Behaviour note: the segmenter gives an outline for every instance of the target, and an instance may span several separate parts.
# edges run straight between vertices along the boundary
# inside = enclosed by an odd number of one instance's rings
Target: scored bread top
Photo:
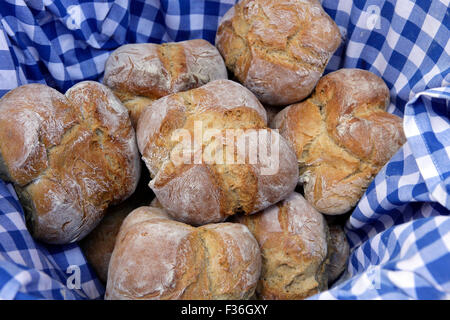
[[[194,121],[201,121],[204,128],[243,129],[261,128],[267,125],[267,117],[265,109],[251,92],[235,82],[227,80],[217,80],[197,89],[167,96],[156,101],[142,115],[142,120],[138,123],[137,132],[139,149],[149,167],[150,172],[154,176],[162,164],[161,162],[167,158],[170,152],[169,146],[161,148],[162,144],[169,143],[172,134],[175,130],[184,127],[193,131]],[[151,157],[151,161],[146,161],[149,157]]]
[[[177,219],[187,223],[200,224],[222,221],[229,215],[242,211],[248,214],[258,211],[286,197],[295,188],[297,167],[294,153],[283,138],[266,127],[266,112],[253,94],[242,86],[229,80],[217,80],[197,89],[168,96],[156,101],[145,110],[138,123],[137,132],[138,145],[144,160],[152,175],[151,187],[164,207]],[[237,157],[237,145],[239,138],[250,140],[251,129],[268,141],[278,139],[279,153],[273,155],[279,163],[276,173],[265,175],[261,173],[263,165],[259,158],[255,164],[247,160],[241,163],[230,164],[225,151],[221,162],[208,163],[200,153],[201,163],[195,163],[195,158],[191,156],[190,163],[175,164],[173,155],[185,151],[196,153],[221,144],[234,147],[234,153],[230,157]],[[204,133],[208,129],[215,129],[218,134],[214,137],[203,136],[202,149],[194,150],[194,143],[190,146],[180,146],[179,140],[172,138],[181,128],[188,137],[188,141],[193,141],[198,125]],[[227,142],[226,137],[227,129],[233,129],[238,138]],[[250,152],[258,150],[258,141],[249,143]]]
[[[35,238],[52,243],[66,243],[80,239],[91,230],[101,218],[108,205],[120,202],[130,196],[135,190],[140,174],[140,164],[135,135],[126,109],[108,88],[96,82],[84,81],[69,89],[65,96],[47,86],[36,84],[26,85],[13,90],[0,100],[0,159],[2,176],[15,183],[16,189],[27,214],[30,230]]]
[[[327,276],[325,266],[327,255],[327,242],[328,238],[327,227],[324,217],[299,194],[294,191],[288,198],[256,214],[248,216],[238,215],[234,221],[246,225],[259,243],[263,260],[262,272],[257,289],[257,297],[264,299],[303,299],[325,289],[327,284]]]
[[[59,144],[66,130],[77,124],[77,119],[73,109],[67,98],[56,90],[41,84],[29,84],[15,89],[7,93],[0,101],[0,153],[5,167],[1,171],[6,180],[12,181],[20,186],[26,185],[39,176],[48,166],[47,150]]]
[[[142,207],[133,211],[122,224],[112,256],[109,269],[106,293],[106,299],[248,299],[253,293],[260,274],[261,260],[258,244],[245,226],[227,223],[205,226],[196,228],[169,219],[162,209],[148,207]]]
[[[310,94],[323,72],[327,63],[341,42],[340,32],[333,20],[327,15],[317,0],[282,0],[278,1],[264,0],[242,0],[226,13],[220,23],[216,38],[216,45],[224,58],[227,68],[231,70],[240,82],[248,88],[264,103],[272,105],[285,105],[300,101]]]
[[[330,214],[343,214],[354,206],[379,170],[405,142],[405,138],[402,127],[402,119],[385,111],[389,102],[389,91],[383,80],[371,72],[358,69],[342,69],[324,76],[318,83],[312,96],[304,102],[292,105],[282,110],[271,123],[271,127],[280,130],[280,134],[287,139],[297,154],[300,168],[300,182],[304,184],[305,196],[320,212]]]
[[[223,60],[216,48],[205,40],[198,39],[174,43],[157,44],[147,43],[123,45],[114,51],[106,62],[105,70],[104,83],[112,89],[130,111],[130,115],[135,125],[143,109],[152,101],[160,98],[169,94],[187,90],[201,86],[211,81],[219,79],[227,79],[227,71]]]

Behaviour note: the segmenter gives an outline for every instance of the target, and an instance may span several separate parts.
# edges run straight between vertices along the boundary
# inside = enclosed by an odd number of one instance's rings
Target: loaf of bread
[[[261,210],[287,197],[296,188],[298,169],[295,154],[284,139],[276,132],[266,128],[266,112],[253,94],[238,83],[227,80],[216,80],[196,89],[167,96],[156,101],[147,108],[140,117],[137,128],[137,137],[139,149],[153,178],[149,185],[162,205],[175,220],[197,225],[224,221],[227,217],[239,212],[250,214]],[[181,133],[187,138],[188,146],[173,137]],[[179,158],[180,154],[187,155],[181,162]],[[230,133],[235,136],[231,139],[226,138]],[[211,158],[207,156],[215,152],[215,157]]]
[[[157,300],[180,299],[198,300],[211,299],[248,299],[253,295],[260,274],[261,258],[258,243],[244,225],[228,223],[212,224],[196,228],[172,220],[159,208],[141,207],[130,213],[122,224],[110,262],[105,299],[153,299]]]
[[[119,203],[131,195],[136,187],[140,173],[140,163],[135,134],[126,109],[108,88],[96,82],[86,81],[75,85],[64,95],[47,86],[38,84],[25,85],[11,91],[0,100],[0,177],[14,183],[18,195],[26,214],[27,224],[31,233],[36,239],[55,244],[69,243],[81,239],[97,225],[109,205]]]
[[[341,36],[338,28],[334,22],[325,12],[317,0],[241,0],[225,14],[219,26],[216,38],[216,45],[225,60],[226,66],[242,84],[252,91],[263,103],[273,105],[286,105],[298,102],[306,97],[311,93],[322,74],[330,58],[341,42]]]
[[[261,276],[257,288],[257,296],[262,299],[304,299],[327,288],[327,272],[326,274],[328,230],[324,217],[315,209],[299,194],[294,192],[286,199],[272,206],[257,214],[249,216],[237,215],[235,221],[246,225],[257,240],[260,246],[263,264]]]
[[[328,285],[331,285],[344,271],[346,269],[349,255],[349,245],[344,232],[341,226],[337,225],[329,225],[329,232],[330,236],[328,248],[328,262],[326,268],[328,281]]]
[[[341,214],[350,210],[359,200],[374,177],[385,164],[405,142],[405,138],[402,127],[402,119],[386,112],[389,101],[389,91],[383,80],[371,72],[357,69],[342,69],[322,77],[312,96],[307,100],[283,109],[272,122],[271,127],[279,130],[280,134],[287,139],[295,151],[298,158],[300,170],[300,181],[303,185],[306,199],[321,212],[327,214]]]
[[[120,204],[108,208],[104,217],[94,230],[89,233],[85,238],[81,240],[80,245],[87,260],[93,268],[102,282],[106,283],[107,279],[107,275],[110,258],[114,248],[117,235],[124,220],[132,211],[142,206],[150,204],[148,192],[145,185],[144,179],[141,178],[135,192],[132,196]]]
[[[111,88],[129,110],[133,125],[136,125],[142,110],[153,101],[169,94],[196,88],[214,80],[227,79],[227,71],[223,60],[216,48],[205,40],[198,39],[174,43],[156,44],[148,43],[123,45],[113,52],[106,62],[105,69],[104,83]]]

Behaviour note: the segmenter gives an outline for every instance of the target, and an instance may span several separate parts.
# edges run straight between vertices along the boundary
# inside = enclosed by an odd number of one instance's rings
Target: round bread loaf
[[[299,194],[294,192],[286,199],[272,206],[257,214],[249,216],[236,216],[235,221],[246,225],[257,240],[260,246],[263,264],[261,276],[257,288],[257,297],[264,299],[303,299],[327,288],[327,275],[326,271],[327,253],[327,225],[324,217]]]
[[[129,110],[132,122],[135,127],[143,109],[153,101],[166,95],[199,87],[211,81],[221,79],[227,79],[227,71],[223,60],[216,48],[207,41],[199,39],[174,43],[156,44],[148,43],[123,45],[114,51],[108,59],[105,66],[104,83],[111,88]]]
[[[37,84],[24,85],[9,92],[0,101],[0,177],[13,182],[26,214],[28,228],[35,239],[54,244],[62,244],[79,240],[92,230],[102,218],[108,205],[120,203],[134,192],[140,175],[140,164],[135,135],[126,109],[108,88],[96,82],[86,81],[73,86],[64,96],[48,86]]]
[[[340,32],[333,20],[327,15],[317,0],[241,0],[225,14],[219,26],[216,38],[216,45],[225,60],[226,65],[239,81],[257,96],[261,102],[272,105],[288,105],[302,100],[311,93],[322,74],[330,58],[341,42]]]
[[[222,221],[239,211],[249,215],[263,209],[287,197],[296,187],[298,170],[296,156],[284,139],[277,132],[266,128],[266,112],[253,94],[237,83],[227,80],[216,80],[200,88],[167,96],[156,101],[143,112],[137,127],[137,138],[140,151],[153,179],[149,185],[162,205],[175,220],[197,225]]]
[[[328,285],[330,285],[339,278],[339,277],[346,268],[349,255],[349,245],[344,232],[341,226],[337,225],[329,225],[329,229],[330,237],[328,248],[329,254],[329,260],[326,268],[328,281]]]
[[[110,262],[105,299],[190,299],[198,300],[211,299],[248,299],[253,295],[260,274],[261,258],[258,244],[246,227],[238,224],[226,223],[208,225],[196,228],[170,219],[162,209],[148,207],[142,207],[135,210],[126,218],[121,227]]]
[[[405,142],[405,138],[402,127],[402,119],[386,112],[389,101],[389,91],[383,80],[371,72],[357,69],[342,69],[325,76],[320,80],[312,96],[304,102],[292,105],[282,110],[272,122],[271,127],[279,130],[280,134],[287,139],[297,154],[300,170],[300,181],[303,185],[306,199],[319,211],[326,214],[341,214],[350,210],[359,200],[374,177],[385,164]]]

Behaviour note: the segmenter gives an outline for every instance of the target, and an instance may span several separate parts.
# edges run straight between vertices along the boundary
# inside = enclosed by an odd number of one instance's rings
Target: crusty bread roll
[[[325,76],[320,80],[312,96],[304,102],[292,105],[282,110],[272,122],[271,127],[280,130],[280,134],[288,140],[296,152],[300,168],[300,182],[303,183],[305,198],[321,212],[327,214],[341,214],[350,210],[358,201],[376,174],[403,144],[405,139],[402,127],[402,119],[385,111],[389,101],[389,91],[383,80],[371,72],[357,69],[342,69]]]
[[[257,297],[264,299],[303,299],[327,288],[327,273],[326,273],[328,230],[324,217],[299,194],[294,192],[286,199],[275,205],[268,208],[257,214],[249,216],[236,216],[234,221],[245,224],[257,240],[260,246],[263,261],[262,272],[257,288]]]
[[[135,192],[132,196],[120,204],[108,208],[104,217],[94,230],[88,234],[85,238],[81,240],[80,245],[86,258],[97,274],[101,281],[106,283],[107,279],[107,275],[110,258],[113,251],[117,235],[123,221],[133,210],[150,203],[150,198],[142,176]]]
[[[252,235],[245,226],[231,223],[212,224],[196,228],[169,219],[165,212],[157,208],[141,207],[132,212],[122,224],[110,262],[105,299],[222,299],[248,299],[253,295],[260,274],[261,258],[258,244]]]
[[[205,40],[198,39],[174,43],[156,44],[149,43],[124,45],[115,50],[108,59],[105,66],[104,83],[111,88],[129,110],[132,122],[135,127],[143,109],[153,101],[169,94],[196,88],[214,80],[227,79],[227,71],[223,60],[216,48]]]
[[[263,209],[287,197],[295,188],[297,181],[296,175],[298,170],[295,154],[280,135],[266,127],[266,112],[253,94],[238,83],[227,80],[216,80],[200,88],[167,96],[156,101],[145,110],[138,121],[137,136],[139,149],[153,178],[149,185],[162,205],[176,220],[196,225],[223,221],[229,216],[239,212],[250,214]],[[188,135],[188,143],[197,138],[197,144],[183,145],[173,135],[180,132]],[[208,151],[225,145],[223,154],[217,153],[219,160],[206,158]],[[272,162],[263,160],[264,144],[270,145],[274,141],[273,148],[268,151],[266,160],[272,157]],[[239,153],[239,141],[244,142],[247,147],[244,151],[247,155]],[[188,154],[187,163],[176,160],[179,154]],[[215,136],[207,136],[207,129],[216,129]],[[234,139],[227,139],[226,135],[230,133],[236,135]],[[257,159],[248,155],[257,153]],[[276,146],[280,149],[277,153]],[[251,137],[257,137],[257,141]]]
[[[287,105],[300,101],[311,93],[322,74],[330,58],[341,42],[340,32],[333,20],[327,15],[317,0],[241,0],[225,14],[219,26],[216,38],[216,45],[223,57],[228,68],[240,82],[254,93],[262,103],[273,105]]]
[[[329,225],[329,230],[330,236],[328,248],[328,262],[326,268],[327,275],[328,281],[328,285],[330,285],[336,280],[337,280],[342,273],[346,268],[349,255],[349,245],[346,237],[342,227],[338,225]]]
[[[24,85],[11,91],[0,100],[0,177],[13,182],[26,213],[27,223],[31,233],[36,239],[55,244],[67,243],[79,240],[92,230],[100,220],[109,205],[119,203],[131,195],[135,190],[140,172],[140,163],[135,134],[126,109],[108,88],[98,83],[87,81],[73,86],[64,96],[48,86],[37,84]]]

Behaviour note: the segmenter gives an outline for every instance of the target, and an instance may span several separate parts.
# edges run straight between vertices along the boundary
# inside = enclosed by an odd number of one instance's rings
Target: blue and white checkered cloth
[[[339,26],[345,40],[328,65],[327,72],[343,68],[362,68],[381,76],[390,88],[391,100],[389,111],[403,117],[407,142],[376,177],[352,214],[346,226],[346,231],[352,250],[347,271],[332,289],[317,295],[312,299],[450,299],[450,89],[450,0],[366,0],[344,1],[322,0],[323,7]],[[101,80],[105,61],[112,50],[125,43],[178,41],[203,37],[213,43],[219,19],[237,1],[231,0],[59,0],[2,0],[0,7],[0,96],[20,85],[31,82],[47,83],[63,92],[79,81],[88,79]],[[54,246],[44,245],[33,240],[26,229],[22,210],[11,185],[0,181],[0,299],[102,299],[104,289],[87,263],[78,245]]]

